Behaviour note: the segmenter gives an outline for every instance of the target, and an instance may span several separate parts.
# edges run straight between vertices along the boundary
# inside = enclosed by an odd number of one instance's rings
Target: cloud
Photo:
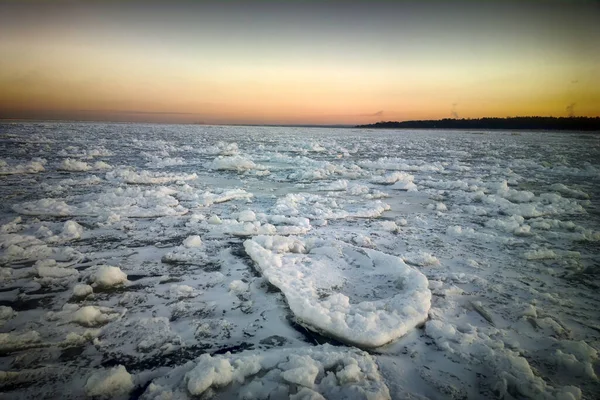
[[[358,116],[365,117],[379,117],[383,115],[385,111],[381,110],[374,113],[359,114]]]
[[[567,113],[569,117],[574,117],[575,115],[574,110],[576,103],[570,103],[566,108]]]

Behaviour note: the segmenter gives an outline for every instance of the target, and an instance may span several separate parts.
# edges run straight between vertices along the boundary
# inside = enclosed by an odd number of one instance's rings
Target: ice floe
[[[366,347],[377,347],[397,339],[426,320],[431,298],[426,277],[397,258],[374,250],[362,249],[340,243],[329,243],[311,244],[309,248],[300,240],[288,237],[274,236],[261,236],[244,242],[245,250],[256,263],[262,275],[272,284],[282,291],[296,319],[307,327],[350,344]],[[377,288],[377,293],[374,297],[370,292],[370,287]],[[359,289],[353,281],[360,282]],[[388,282],[381,287],[382,281]]]

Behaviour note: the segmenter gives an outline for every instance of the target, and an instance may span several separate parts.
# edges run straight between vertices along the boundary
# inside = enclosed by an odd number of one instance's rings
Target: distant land
[[[510,117],[506,118],[453,119],[401,121],[384,121],[371,124],[355,126],[359,128],[396,129],[485,129],[512,130],[561,130],[584,131],[600,131],[600,117]]]

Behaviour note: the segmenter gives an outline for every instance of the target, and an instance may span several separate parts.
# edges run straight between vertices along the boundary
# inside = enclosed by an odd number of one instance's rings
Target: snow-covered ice
[[[0,391],[6,398],[134,398],[155,399],[229,398],[482,399],[594,399],[600,397],[600,296],[600,140],[596,134],[544,132],[506,132],[416,131],[226,126],[69,123],[0,123]]]
[[[342,243],[304,243],[296,238],[276,236],[260,236],[244,242],[245,250],[256,263],[262,275],[272,284],[282,291],[290,308],[298,322],[311,329],[355,346],[366,347],[377,347],[395,340],[427,320],[431,297],[426,276],[405,264],[400,258],[369,249],[362,249]]]

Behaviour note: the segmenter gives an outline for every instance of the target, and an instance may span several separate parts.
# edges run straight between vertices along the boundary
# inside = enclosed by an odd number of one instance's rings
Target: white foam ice
[[[232,171],[241,172],[258,168],[258,166],[251,160],[245,157],[238,155],[234,155],[230,156],[219,156],[211,162],[206,165],[207,168],[217,170],[228,170]]]
[[[92,286],[85,284],[76,284],[73,288],[73,296],[77,298],[83,298],[93,293],[93,289]]]
[[[323,196],[315,194],[299,193],[294,193],[278,198],[272,212],[279,215],[308,218],[312,220],[344,219],[347,218],[377,218],[386,211],[390,210],[390,206],[380,200],[361,202],[353,200]]]
[[[244,200],[248,201],[253,198],[253,194],[243,189],[232,189],[228,190],[221,190],[205,191],[200,193],[195,191],[189,191],[182,194],[180,192],[180,198],[190,201],[194,201],[198,202],[198,205],[208,207],[214,204],[222,203],[234,200]]]
[[[142,218],[184,214],[189,211],[180,205],[178,200],[173,196],[177,191],[164,187],[160,187],[153,189],[145,189],[138,187],[118,187],[99,194],[90,194],[77,196],[69,200],[70,204],[63,200],[52,198],[45,198],[13,205],[13,209],[17,212],[24,215],[57,216],[109,216],[113,214],[127,217]]]
[[[20,164],[8,163],[7,161],[0,159],[0,175],[30,174],[33,174],[45,171],[46,159],[37,158],[28,162]]]
[[[62,157],[70,157],[77,158],[88,159],[96,157],[109,157],[113,156],[113,152],[107,149],[103,146],[90,147],[83,149],[77,146],[70,145],[58,151],[58,155]]]
[[[104,325],[119,318],[121,313],[106,307],[100,307],[89,305],[80,308],[73,312],[71,321],[86,327],[95,327]]]
[[[550,185],[549,189],[559,193],[564,196],[579,199],[590,199],[590,195],[580,190],[569,187],[561,183],[556,183],[551,185]]]
[[[438,258],[427,252],[423,251],[417,251],[413,252],[408,252],[402,255],[402,259],[407,263],[412,265],[416,265],[422,267],[436,266],[440,266],[440,262]]]
[[[190,174],[177,174],[158,172],[143,170],[139,171],[128,167],[120,167],[106,173],[106,179],[110,181],[123,182],[130,184],[164,184],[172,182],[182,182],[196,179],[197,177],[196,173]]]
[[[106,265],[99,265],[95,270],[90,276],[90,281],[94,287],[103,288],[108,288],[116,286],[121,285],[127,282],[127,275],[118,267]]]
[[[172,299],[178,300],[186,298],[192,298],[198,296],[201,292],[188,285],[181,285],[175,284],[170,286],[169,291],[169,297]]]
[[[58,170],[73,172],[86,172],[91,170],[98,171],[105,170],[109,170],[113,167],[107,163],[102,161],[98,161],[92,164],[88,164],[87,162],[69,158],[64,159],[58,167]]]
[[[16,316],[17,314],[12,307],[8,306],[0,306],[0,327],[7,321]]]
[[[88,377],[84,387],[86,395],[93,398],[108,399],[124,398],[126,396],[132,391],[135,385],[132,375],[128,373],[125,367],[120,365],[111,368],[96,370]]]
[[[182,244],[184,247],[191,248],[198,248],[202,246],[202,241],[199,235],[193,235],[188,237],[184,240]]]
[[[160,157],[149,153],[148,157],[149,161],[145,165],[147,168],[158,169],[169,167],[186,165],[187,161],[181,157]]]
[[[37,331],[33,330],[29,330],[25,332],[20,332],[0,333],[0,353],[5,353],[12,352],[25,349],[32,347],[36,347],[40,345],[41,339],[40,335]]]
[[[390,399],[390,393],[379,372],[374,358],[367,353],[353,349],[342,349],[328,345],[318,347],[281,349],[212,356],[206,354],[163,377],[155,379],[141,396],[145,399],[184,398],[188,396],[217,395],[223,398],[259,399],[279,398],[304,399],[342,398],[347,399]]]
[[[370,169],[375,169],[397,171],[422,172],[440,172],[445,170],[445,169],[441,162],[437,162],[437,161],[429,163],[422,160],[407,160],[402,158],[392,157],[382,157],[376,160],[364,160],[358,163],[362,167]]]
[[[248,291],[249,287],[250,286],[246,283],[240,280],[235,280],[231,282],[230,283],[228,287],[230,291],[237,294],[238,293],[242,293]]]

